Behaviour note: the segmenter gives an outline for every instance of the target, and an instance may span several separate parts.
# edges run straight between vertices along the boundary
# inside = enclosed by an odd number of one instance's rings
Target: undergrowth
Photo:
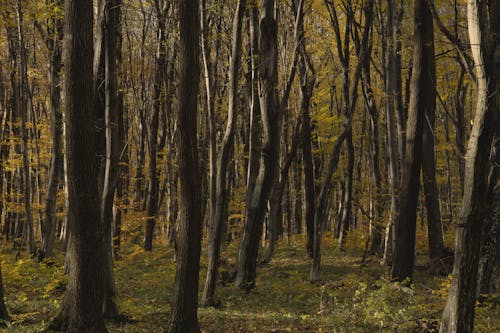
[[[210,332],[438,332],[440,318],[449,285],[449,277],[436,277],[428,275],[425,271],[416,271],[413,284],[409,287],[390,282],[386,275],[386,269],[380,265],[377,258],[369,258],[365,264],[360,264],[361,250],[353,248],[340,252],[336,250],[332,239],[325,238],[323,242],[322,269],[322,282],[313,285],[308,280],[310,264],[304,249],[304,240],[299,237],[293,239],[292,246],[280,242],[273,260],[268,264],[259,266],[255,290],[249,293],[240,292],[229,283],[218,283],[217,294],[221,302],[219,308],[199,308],[199,318],[202,331]],[[114,270],[118,294],[116,299],[121,312],[129,319],[125,324],[108,323],[109,332],[160,332],[167,328],[175,271],[174,252],[168,245],[157,245],[151,253],[145,253],[139,245],[127,244],[122,251],[121,260],[116,261]],[[16,262],[14,253],[5,251],[1,253],[6,303],[13,320],[5,332],[36,332],[43,329],[52,316],[56,314],[63,294],[66,280],[63,270],[64,256],[59,252],[55,258],[38,264],[28,258]],[[476,332],[498,332],[500,327],[499,295],[482,298],[476,309]],[[224,248],[221,271],[231,273],[237,248],[235,243]],[[201,258],[200,293],[204,284],[206,257]]]

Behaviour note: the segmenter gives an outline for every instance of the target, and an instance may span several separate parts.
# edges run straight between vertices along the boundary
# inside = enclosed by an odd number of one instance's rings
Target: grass
[[[199,319],[202,331],[215,332],[437,332],[440,317],[446,298],[449,278],[431,276],[422,271],[416,271],[412,289],[389,282],[386,277],[386,271],[375,258],[370,258],[368,263],[360,265],[361,251],[353,247],[341,252],[335,249],[333,239],[324,238],[322,262],[322,284],[311,284],[308,279],[310,264],[305,252],[304,240],[298,236],[290,247],[281,242],[270,264],[259,266],[255,290],[250,293],[244,293],[235,289],[231,284],[226,285],[218,284],[217,294],[221,301],[220,308],[199,308]],[[117,300],[121,312],[128,316],[129,322],[124,324],[108,323],[109,332],[160,332],[167,327],[175,272],[174,251],[166,245],[156,245],[152,253],[146,253],[137,245],[128,244],[123,250],[123,258],[115,263],[115,274],[118,293]],[[63,257],[60,253],[48,263],[38,264],[28,259],[14,262],[14,254],[5,251],[1,253],[6,302],[13,320],[6,332],[39,332],[57,312],[64,290]],[[499,294],[483,300],[476,308],[476,332],[498,332],[500,328]],[[237,244],[232,244],[223,251],[224,264],[221,270],[229,271],[234,261]],[[203,287],[206,258],[203,254],[200,277],[200,291]]]

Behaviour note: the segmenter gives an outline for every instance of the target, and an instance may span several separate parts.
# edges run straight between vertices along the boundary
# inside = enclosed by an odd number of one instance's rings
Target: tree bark
[[[214,305],[215,301],[214,298],[219,264],[223,225],[227,222],[229,194],[230,190],[230,185],[226,183],[228,174],[228,168],[232,153],[234,142],[234,135],[236,123],[238,95],[238,77],[241,63],[242,28],[244,15],[246,8],[246,0],[239,0],[237,6],[233,21],[232,44],[232,48],[229,72],[228,95],[228,115],[226,127],[219,154],[216,167],[216,183],[215,208],[209,222],[208,237],[208,263],[206,281],[202,301],[203,305]]]
[[[270,192],[274,175],[276,153],[279,141],[277,135],[279,105],[277,88],[278,82],[278,55],[277,34],[278,28],[274,14],[275,0],[263,0],[261,5],[262,11],[260,20],[259,53],[259,77],[260,105],[263,133],[262,146],[258,173],[249,207],[247,209],[244,228],[240,243],[236,265],[237,272],[235,284],[239,289],[249,290],[255,287],[256,267],[266,203]]]
[[[414,35],[413,68],[411,80],[408,116],[406,127],[406,144],[401,189],[399,200],[398,214],[395,221],[393,259],[391,274],[393,279],[400,281],[407,279],[412,279],[414,260],[415,256],[416,216],[419,193],[420,172],[422,161],[422,140],[426,109],[428,105],[427,95],[432,95],[433,86],[427,71],[432,65],[434,61],[433,48],[433,38],[432,31],[429,25],[433,19],[426,0],[416,0],[415,4],[414,25]]]
[[[484,221],[492,207],[488,207],[488,172],[492,144],[497,150],[499,142],[497,137],[493,142],[494,132],[500,125],[498,121],[498,109],[500,105],[500,99],[497,93],[500,86],[500,27],[497,14],[500,9],[499,1],[486,2],[475,0],[469,0],[467,8],[468,26],[471,49],[475,64],[477,81],[477,101],[474,121],[467,149],[465,170],[464,195],[455,237],[455,254],[452,280],[445,309],[443,313],[440,329],[440,333],[473,332],[474,322],[474,309],[476,301],[481,234]]]
[[[103,234],[99,211],[98,174],[95,122],[97,117],[96,110],[92,72],[93,46],[93,1],[67,0],[65,4],[65,98],[68,179],[69,208],[68,215],[72,237],[68,253],[71,263],[66,291],[59,315],[52,322],[50,329],[80,333],[89,332],[107,332],[103,319],[102,308],[103,301],[104,257]]]
[[[45,208],[46,223],[42,230],[44,232],[42,236],[42,249],[46,257],[51,257],[53,254],[53,250],[56,227],[56,204],[57,194],[63,170],[63,144],[62,129],[63,125],[61,101],[61,90],[60,85],[61,81],[62,57],[63,20],[54,16],[51,20],[54,37],[46,40],[47,47],[51,53],[49,68],[50,111],[51,123],[52,144],[53,146],[50,167]],[[60,7],[64,6],[62,0],[56,0],[55,5]]]
[[[177,239],[178,247],[176,252],[177,266],[174,289],[174,296],[170,322],[168,331],[172,333],[183,333],[200,332],[197,317],[199,269],[201,246],[202,208],[202,199],[199,191],[201,183],[199,169],[197,131],[197,110],[200,68],[199,61],[199,35],[200,31],[199,20],[199,0],[179,0],[178,5],[180,24],[180,41],[179,45],[180,63],[180,76],[178,96],[177,124],[178,128],[177,143],[177,154],[179,170],[180,196],[180,221]]]

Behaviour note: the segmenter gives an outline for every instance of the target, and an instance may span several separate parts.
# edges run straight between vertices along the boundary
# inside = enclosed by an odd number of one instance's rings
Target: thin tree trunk
[[[56,206],[57,193],[63,169],[63,154],[62,129],[63,125],[61,101],[61,89],[62,51],[63,23],[62,19],[53,17],[52,20],[54,34],[54,38],[46,41],[47,47],[51,53],[51,57],[49,67],[50,103],[51,130],[53,147],[49,175],[45,208],[46,223],[42,231],[45,231],[42,236],[42,249],[46,257],[51,257],[53,254],[53,250],[57,219],[56,218]],[[56,5],[62,7],[62,0],[57,0]]]
[[[104,46],[105,80],[105,139],[106,153],[103,188],[101,198],[101,219],[104,235],[103,239],[104,245],[104,270],[105,274],[104,285],[104,305],[103,310],[105,318],[115,318],[118,314],[118,310],[114,298],[116,291],[113,272],[112,241],[113,207],[117,181],[118,163],[119,159],[118,132],[117,101],[118,90],[117,81],[116,54],[119,20],[120,3],[116,0],[102,0],[106,1],[105,8],[105,25],[106,25]]]
[[[232,49],[229,72],[228,103],[228,115],[226,128],[217,162],[215,207],[210,218],[208,233],[208,263],[207,274],[202,301],[203,305],[213,305],[215,302],[214,298],[219,264],[223,225],[227,222],[229,192],[230,192],[229,184],[226,184],[229,164],[231,157],[236,122],[237,108],[238,78],[241,61],[242,27],[244,15],[246,8],[246,0],[238,0],[237,7],[233,22]]]
[[[34,255],[36,249],[35,245],[32,210],[31,209],[31,198],[32,188],[29,158],[28,132],[26,126],[28,111],[28,84],[27,65],[28,57],[24,39],[24,26],[23,17],[22,0],[17,0],[17,22],[20,53],[19,70],[19,93],[18,114],[21,114],[21,125],[23,160],[23,182],[21,188],[21,192],[24,198],[25,218],[25,235],[27,239],[29,252]]]

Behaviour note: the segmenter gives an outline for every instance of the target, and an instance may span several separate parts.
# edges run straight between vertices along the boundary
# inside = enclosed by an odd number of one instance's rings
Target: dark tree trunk
[[[0,265],[0,327],[2,327],[6,326],[6,321],[10,321],[10,317],[4,301],[3,283],[1,267]]]
[[[215,301],[214,299],[218,270],[223,227],[227,220],[230,186],[227,182],[228,174],[228,167],[230,163],[234,142],[234,135],[236,123],[238,96],[238,78],[241,61],[242,27],[244,15],[246,8],[246,0],[239,0],[233,22],[232,49],[229,72],[228,95],[228,117],[225,131],[216,167],[216,185],[215,206],[210,217],[208,233],[208,263],[207,274],[202,302],[205,305],[214,305]]]
[[[174,289],[174,296],[171,315],[171,319],[168,331],[172,333],[188,333],[200,331],[197,318],[199,270],[199,264],[201,248],[202,210],[202,199],[200,191],[201,181],[199,170],[197,131],[197,110],[200,68],[199,61],[199,35],[200,31],[199,20],[199,0],[179,0],[180,36],[179,50],[180,60],[180,75],[178,97],[177,124],[178,128],[177,143],[177,158],[179,171],[180,193],[180,221],[177,239],[178,248],[176,252],[177,266]]]
[[[158,1],[157,9],[158,27],[157,36],[158,34],[158,49],[155,61],[155,67],[153,101],[153,114],[149,129],[149,158],[148,171],[149,181],[146,202],[147,219],[146,224],[144,249],[151,252],[154,233],[154,228],[156,223],[158,203],[158,185],[157,162],[158,140],[159,117],[161,112],[162,86],[164,79],[164,74],[166,66],[166,40],[167,34],[166,30],[167,8],[167,1]]]
[[[436,179],[435,133],[436,109],[436,70],[434,46],[434,36],[432,14],[431,13],[424,24],[426,25],[424,40],[426,63],[422,74],[426,84],[427,89],[422,92],[423,101],[422,106],[425,111],[425,117],[423,127],[422,150],[422,164],[423,186],[427,216],[429,251],[429,256],[431,260],[436,260],[440,259],[443,253],[443,238],[439,198],[439,194]]]
[[[455,237],[455,253],[452,280],[445,309],[443,313],[440,333],[452,333],[473,332],[475,306],[477,293],[478,273],[482,231],[484,222],[487,218],[493,207],[489,207],[488,192],[488,172],[490,165],[491,148],[495,145],[495,150],[500,149],[498,138],[494,138],[494,131],[500,126],[498,118],[498,110],[500,106],[500,95],[493,93],[499,91],[500,85],[500,51],[499,47],[500,23],[496,14],[500,9],[500,4],[497,0],[489,3],[475,0],[469,0],[468,5],[468,26],[471,49],[475,64],[477,83],[477,101],[474,121],[468,145],[466,157],[464,191],[461,210]]]
[[[416,217],[419,194],[419,186],[422,155],[422,139],[426,108],[428,104],[428,94],[433,95],[431,90],[435,89],[427,73],[428,68],[432,68],[433,58],[433,35],[428,23],[432,21],[432,16],[425,0],[416,0],[415,5],[413,68],[410,90],[410,98],[407,125],[405,154],[398,213],[395,221],[393,259],[391,274],[394,279],[401,281],[412,278],[415,253]]]
[[[68,254],[71,263],[66,291],[59,315],[52,322],[51,329],[81,333],[88,332],[107,332],[103,318],[102,310],[103,300],[104,258],[103,235],[99,212],[98,175],[95,121],[97,116],[94,95],[92,71],[93,47],[93,1],[69,0],[65,2],[65,75],[66,149],[68,168],[68,181],[69,206],[68,215],[72,237]]]
[[[45,40],[51,55],[49,68],[50,100],[50,108],[52,143],[53,147],[49,175],[45,208],[46,223],[42,230],[42,249],[46,257],[52,256],[56,227],[56,204],[57,194],[63,170],[63,144],[62,139],[63,129],[63,124],[61,102],[61,89],[60,85],[61,81],[62,55],[63,20],[54,16],[51,20],[53,25],[52,28],[55,38]],[[56,5],[62,7],[62,0],[57,0]]]
[[[249,206],[246,213],[245,224],[238,252],[237,265],[237,274],[235,284],[240,289],[249,290],[255,287],[256,266],[266,205],[273,179],[278,141],[278,114],[279,106],[277,90],[278,79],[277,38],[277,24],[274,14],[275,0],[262,0],[262,12],[260,21],[259,52],[259,66],[260,100],[263,137],[259,169]]]
[[[28,93],[29,95],[27,68],[28,57],[24,39],[24,15],[22,7],[22,1],[17,1],[17,23],[20,53],[19,70],[19,98],[17,114],[21,116],[22,153],[23,159],[23,171],[22,184],[20,189],[24,199],[25,216],[24,235],[28,242],[29,253],[34,254],[36,249],[35,246],[33,219],[31,205],[31,196],[32,190],[30,164],[28,138],[29,135],[26,126],[28,114]]]

